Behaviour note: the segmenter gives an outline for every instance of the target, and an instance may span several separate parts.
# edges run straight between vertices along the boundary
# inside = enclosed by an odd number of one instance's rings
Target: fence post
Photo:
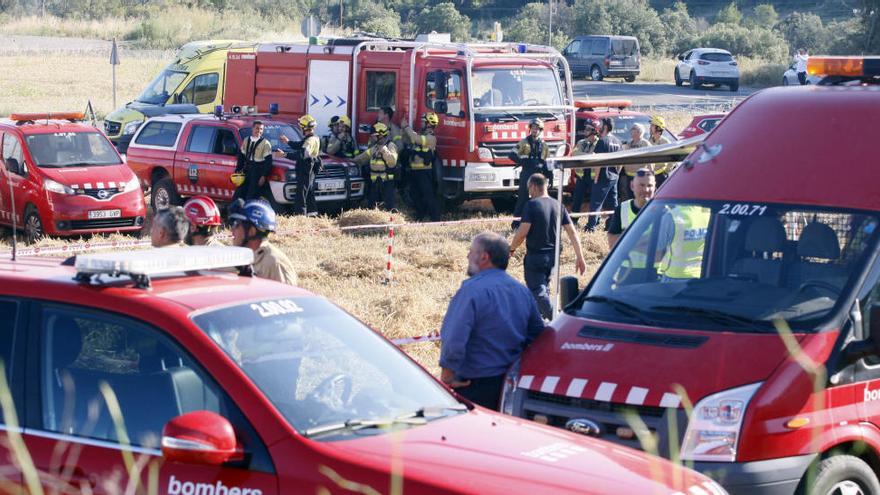
[[[386,258],[386,262],[384,282],[385,285],[391,285],[393,281],[392,265],[393,255],[394,227],[393,228],[394,218],[392,215],[389,222]]]

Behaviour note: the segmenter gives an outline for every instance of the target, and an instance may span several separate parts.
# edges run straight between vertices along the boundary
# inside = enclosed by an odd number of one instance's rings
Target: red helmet
[[[600,134],[602,129],[602,124],[600,120],[596,119],[588,119],[585,121],[584,134],[588,136],[593,133]]]
[[[183,206],[185,215],[191,224],[198,227],[207,226],[220,226],[222,223],[220,213],[218,208],[214,201],[208,196],[201,195],[190,198]]]

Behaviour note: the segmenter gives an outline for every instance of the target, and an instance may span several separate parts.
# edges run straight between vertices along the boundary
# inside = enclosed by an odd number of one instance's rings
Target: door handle
[[[215,160],[211,160],[210,159],[209,164],[216,164],[216,161]]]
[[[190,162],[190,159],[188,158],[183,158],[183,161],[186,162]]]

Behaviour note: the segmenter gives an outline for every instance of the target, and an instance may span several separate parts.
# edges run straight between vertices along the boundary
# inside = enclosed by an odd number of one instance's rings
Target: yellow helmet
[[[233,173],[230,177],[230,181],[234,186],[238,187],[242,185],[245,179],[245,175],[242,173]]]
[[[429,125],[435,127],[439,125],[439,118],[437,114],[433,112],[427,112],[423,117],[424,121]]]
[[[529,125],[530,127],[535,126],[542,130],[543,130],[545,126],[544,121],[540,118],[535,118],[531,120]]]
[[[311,129],[317,126],[317,122],[311,115],[305,114],[298,119],[298,122],[302,129]]]
[[[373,130],[372,134],[381,137],[387,136],[389,132],[387,125],[381,122],[376,122],[378,123],[373,124]]]
[[[653,115],[651,119],[650,123],[660,129],[665,129],[666,125],[665,121],[662,117],[658,115]]]
[[[349,117],[345,115],[339,117],[337,123],[340,124],[344,125],[350,128],[351,128],[351,121]]]

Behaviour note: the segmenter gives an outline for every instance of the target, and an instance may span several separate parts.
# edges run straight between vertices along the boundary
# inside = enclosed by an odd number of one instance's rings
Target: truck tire
[[[39,213],[36,207],[32,205],[28,205],[26,208],[24,218],[24,227],[25,239],[27,244],[33,244],[37,242],[45,236],[45,232],[43,226]]]
[[[497,213],[504,214],[508,214],[513,212],[515,208],[516,202],[516,197],[494,197],[490,199],[494,209]]]
[[[816,475],[812,482],[812,486],[805,486],[806,480],[802,481],[797,493],[805,495],[841,495],[858,494],[871,495],[880,494],[880,482],[869,465],[858,457],[847,455],[834,455],[821,461],[816,469]]]
[[[153,184],[151,195],[151,205],[154,212],[161,209],[165,209],[171,206],[176,206],[180,205],[180,198],[177,192],[174,184],[170,177],[164,177]]]
[[[596,81],[602,81],[603,77],[601,70],[599,66],[594,64],[591,68],[590,71],[590,76],[591,80]]]

